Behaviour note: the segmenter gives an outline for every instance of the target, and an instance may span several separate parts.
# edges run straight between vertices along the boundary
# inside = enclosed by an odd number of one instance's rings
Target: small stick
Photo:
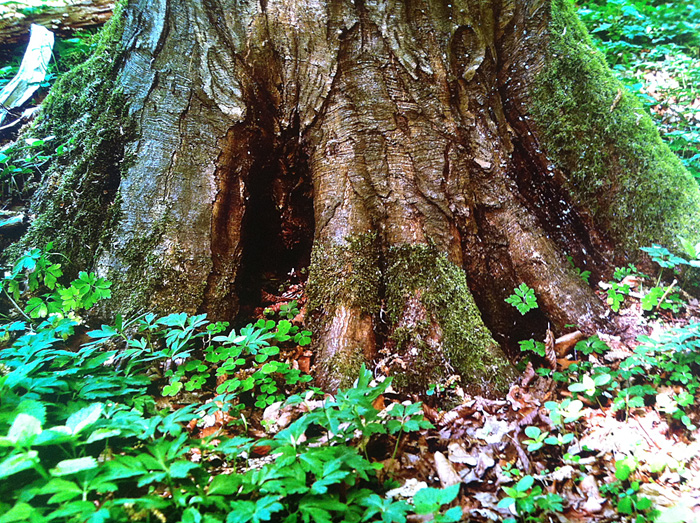
[[[656,307],[656,311],[658,312],[659,308],[666,298],[672,289],[677,283],[677,279],[674,279],[673,281],[666,290],[659,301],[659,302]]]

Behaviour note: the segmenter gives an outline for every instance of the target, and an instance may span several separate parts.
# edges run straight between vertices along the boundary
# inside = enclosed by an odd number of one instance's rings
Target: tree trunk
[[[418,0],[412,3],[398,0],[201,0],[131,0],[109,28],[94,59],[52,91],[38,132],[78,137],[71,163],[50,173],[34,208],[39,215],[28,236],[30,242],[51,236],[77,263],[95,265],[116,284],[111,306],[130,313],[141,309],[205,311],[217,319],[232,319],[241,306],[253,301],[264,277],[309,264],[307,320],[313,325],[319,382],[330,389],[351,383],[361,362],[378,361],[416,389],[457,373],[468,389],[487,390],[504,385],[512,375],[497,342],[543,335],[548,323],[559,334],[571,323],[590,334],[605,325],[604,308],[592,289],[575,273],[566,257],[598,279],[651,241],[673,244],[678,234],[698,239],[699,194],[695,183],[661,141],[649,118],[614,78],[577,19],[569,0]],[[523,317],[503,301],[522,281],[534,289],[541,308]]]
[[[79,30],[93,29],[101,26],[110,19],[114,8],[114,0],[78,0],[66,5],[44,7],[34,12],[27,12],[8,9],[5,13],[0,10],[0,47],[5,48],[13,47],[29,41],[29,30],[32,23],[44,26],[60,36],[68,36]]]

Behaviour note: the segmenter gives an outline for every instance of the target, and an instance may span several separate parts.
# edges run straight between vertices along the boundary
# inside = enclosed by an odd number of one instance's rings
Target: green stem
[[[6,290],[2,290],[5,295],[19,312],[30,322],[32,322],[32,320],[19,306]]]
[[[47,481],[51,479],[51,477],[42,464],[38,462],[34,464],[34,469]]]
[[[400,441],[400,439],[403,433],[403,425],[398,434],[393,452],[391,458],[392,463],[397,453]]]

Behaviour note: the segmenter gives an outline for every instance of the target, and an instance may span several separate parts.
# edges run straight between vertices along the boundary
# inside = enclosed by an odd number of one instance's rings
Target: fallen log
[[[69,36],[77,31],[100,27],[111,17],[114,6],[114,0],[73,0],[61,5],[49,5],[37,10],[10,10],[0,13],[0,47],[9,48],[28,42],[30,26],[34,24],[42,25],[61,37]]]

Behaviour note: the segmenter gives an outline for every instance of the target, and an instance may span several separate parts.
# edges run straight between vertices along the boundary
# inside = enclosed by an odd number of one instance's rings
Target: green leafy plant
[[[596,335],[581,341],[577,342],[574,348],[576,352],[580,352],[587,356],[594,353],[599,354],[603,354],[610,349],[609,348],[608,345],[599,338],[598,335]]]
[[[567,424],[577,421],[583,414],[583,404],[580,400],[567,398],[560,403],[551,401],[545,403],[545,408],[549,411],[552,422],[557,425],[563,428]]]
[[[567,255],[566,257],[569,264],[573,271],[586,283],[590,283],[591,272],[586,270],[587,271],[583,271],[578,267],[576,266],[571,256]]]
[[[524,352],[531,352],[541,357],[545,357],[545,343],[541,342],[532,339],[528,340],[523,340],[519,341],[520,350]]]
[[[527,444],[527,448],[528,452],[534,452],[541,449],[544,446],[545,442],[549,435],[549,432],[542,432],[539,427],[533,426],[527,426],[524,431],[526,435],[529,438],[522,441]]]
[[[538,306],[534,290],[524,283],[521,283],[520,286],[514,289],[514,294],[510,295],[505,301],[514,307],[523,315],[524,315],[531,310],[538,308]]]
[[[508,508],[513,507],[515,514],[521,517],[526,521],[535,521],[539,520],[538,514],[543,515],[549,513],[563,511],[563,498],[555,494],[550,493],[544,494],[541,486],[535,484],[535,478],[530,475],[525,475],[512,487],[502,486],[503,491],[506,493],[506,497],[502,498],[498,504],[498,508]],[[515,519],[507,519],[506,522],[515,522]]]
[[[280,305],[280,309],[279,313],[280,317],[290,320],[294,319],[300,312],[297,301],[293,300],[292,302],[286,303]]]
[[[594,41],[627,89],[635,95],[654,119],[668,145],[677,153],[688,170],[696,177],[700,177],[700,125],[697,118],[698,110],[694,103],[698,96],[698,86],[700,82],[700,46],[698,42],[700,12],[695,2],[645,2],[634,0],[587,0],[580,3],[579,14],[593,36]]]
[[[572,384],[568,386],[569,391],[576,393],[581,393],[589,397],[598,397],[602,392],[604,387],[611,383],[613,377],[608,373],[602,372],[593,377],[588,375],[584,375],[581,382]]]
[[[0,152],[0,198],[6,199],[15,198],[23,198],[27,196],[33,191],[45,168],[48,164],[67,152],[69,144],[64,144],[52,147],[54,136],[49,136],[40,139],[36,138],[26,138],[7,147],[3,148]]]
[[[629,295],[631,289],[628,284],[623,284],[614,282],[610,282],[611,287],[607,291],[607,302],[613,312],[619,312],[621,306],[625,299],[625,297]]]
[[[651,499],[639,495],[640,485],[639,481],[630,481],[631,476],[637,468],[639,463],[637,459],[633,456],[628,456],[615,462],[615,477],[617,481],[606,484],[601,487],[601,493],[612,497],[616,505],[618,513],[631,516],[634,516],[634,521],[640,523],[653,521],[658,514],[658,511],[653,509],[653,504]]]

